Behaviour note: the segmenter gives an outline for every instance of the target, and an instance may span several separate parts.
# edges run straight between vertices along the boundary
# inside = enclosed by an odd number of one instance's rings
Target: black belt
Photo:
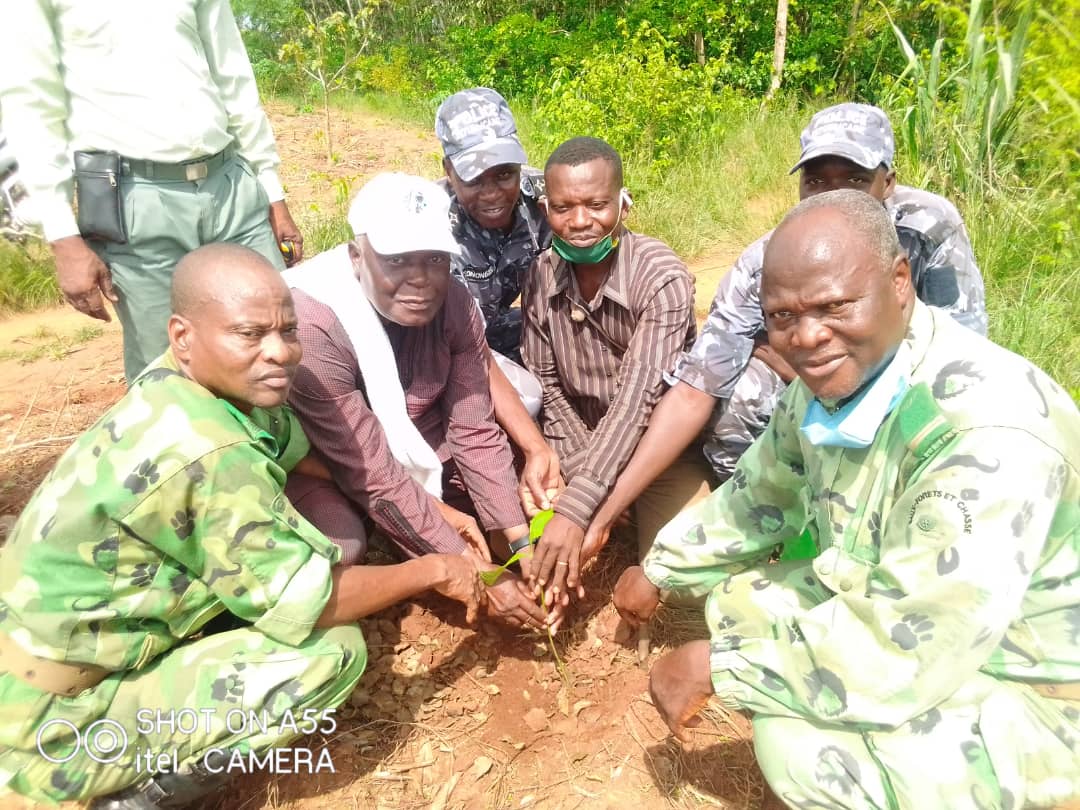
[[[235,156],[235,147],[231,144],[217,154],[179,163],[165,163],[147,160],[127,158],[121,158],[122,175],[152,180],[181,181],[192,182],[205,179],[222,167]]]

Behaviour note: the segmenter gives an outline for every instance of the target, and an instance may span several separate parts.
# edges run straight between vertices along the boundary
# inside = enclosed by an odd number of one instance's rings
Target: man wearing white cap
[[[490,559],[489,540],[499,552],[529,535],[518,497],[510,447],[494,419],[482,320],[466,289],[450,277],[450,260],[459,251],[448,220],[449,197],[434,182],[402,174],[381,174],[369,181],[355,198],[348,216],[356,239],[315,258],[286,276],[293,288],[304,356],[289,398],[317,454],[325,462],[333,481],[294,475],[287,493],[300,512],[343,548],[343,562],[360,563],[367,547],[363,517],[372,520],[407,557],[436,553],[475,553]],[[507,574],[488,593],[488,613],[515,626],[541,626],[545,615],[518,577]],[[490,536],[483,538],[472,512]]]
[[[601,538],[612,520],[707,426],[703,451],[721,482],[730,477],[740,456],[768,425],[772,412],[794,373],[768,346],[759,295],[764,253],[771,231],[748,247],[719,285],[706,322],[692,348],[679,358],[669,378],[672,386],[656,407],[649,427],[593,524],[592,538]],[[791,173],[799,171],[799,199],[836,189],[859,189],[880,200],[896,226],[899,242],[909,257],[913,287],[919,300],[947,311],[957,322],[985,336],[987,325],[983,284],[961,216],[950,202],[931,192],[895,184],[893,131],[884,111],[870,105],[843,103],[816,113],[801,136],[802,152]]]

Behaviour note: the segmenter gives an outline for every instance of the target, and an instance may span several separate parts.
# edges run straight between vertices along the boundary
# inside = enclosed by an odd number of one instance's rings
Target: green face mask
[[[614,238],[609,234],[593,245],[586,247],[578,247],[563,240],[556,235],[552,235],[552,247],[559,256],[571,263],[588,265],[598,263],[607,257],[618,245],[618,238]]]

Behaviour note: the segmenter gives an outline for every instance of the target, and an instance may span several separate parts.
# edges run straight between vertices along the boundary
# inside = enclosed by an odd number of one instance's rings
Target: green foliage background
[[[688,259],[723,239],[750,242],[795,197],[787,169],[796,153],[798,133],[814,110],[844,99],[875,103],[887,109],[898,137],[897,166],[901,181],[928,188],[953,199],[965,217],[988,290],[992,338],[1035,361],[1080,396],[1080,3],[1072,0],[790,0],[787,52],[781,93],[766,104],[776,20],[775,0],[522,0],[514,5],[490,0],[232,0],[262,93],[322,104],[320,88],[304,75],[303,66],[341,72],[335,104],[364,103],[427,128],[439,102],[454,91],[476,85],[492,86],[510,99],[527,151],[540,166],[549,150],[570,135],[589,134],[607,138],[624,156],[637,227],[664,239]],[[56,299],[47,264],[41,257],[8,250],[0,258],[0,308],[14,309]],[[340,215],[304,223],[314,245],[347,232]],[[752,209],[764,196],[784,203],[766,218]],[[343,16],[354,24],[320,24]]]
[[[578,133],[604,137],[621,151],[636,199],[635,222],[689,258],[722,236],[751,241],[762,221],[747,214],[748,202],[791,189],[785,172],[796,152],[798,132],[814,110],[843,99],[879,104],[890,113],[898,137],[897,166],[901,181],[928,188],[952,199],[965,216],[987,285],[992,338],[1043,366],[1080,398],[1080,158],[1080,0],[790,0],[786,58],[781,95],[765,105],[762,99],[769,84],[776,19],[776,0],[527,0],[511,5],[490,0],[233,0],[263,90],[304,95],[311,90],[276,57],[299,37],[303,9],[321,14],[362,7],[371,38],[347,84],[347,94],[378,103],[382,110],[428,126],[440,101],[460,88],[491,85],[511,100],[523,139],[536,165],[559,142]],[[336,44],[343,59],[352,47],[345,41]]]

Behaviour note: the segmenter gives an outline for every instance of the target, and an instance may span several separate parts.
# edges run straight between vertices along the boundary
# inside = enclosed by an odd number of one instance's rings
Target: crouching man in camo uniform
[[[348,697],[364,671],[367,650],[355,619],[429,587],[466,603],[472,616],[480,593],[475,564],[463,555],[434,555],[389,567],[335,567],[341,551],[298,513],[283,494],[288,471],[317,463],[307,458],[308,442],[285,402],[301,353],[291,295],[280,275],[266,260],[245,247],[217,244],[198,249],[180,262],[174,276],[168,350],[137,379],[124,397],[67,450],[27,505],[0,556],[0,796],[8,789],[40,802],[94,799],[93,809],[116,810],[185,806],[226,779],[239,758],[240,770],[301,734],[332,730],[334,709]]]
[[[728,482],[663,528],[642,568],[630,569],[615,587],[615,606],[634,623],[652,614],[662,589],[709,597],[705,613],[711,639],[688,643],[658,661],[650,674],[654,703],[674,733],[684,740],[700,707],[714,695],[727,707],[753,713],[755,753],[768,783],[788,806],[798,808],[944,808],[957,809],[1050,807],[1080,793],[1080,558],[1080,415],[1066,392],[1039,369],[916,299],[908,263],[886,209],[862,192],[836,191],[805,200],[777,228],[765,252],[761,297],[771,346],[799,375],[781,399],[766,431],[743,456]],[[806,531],[820,552],[812,559],[768,563],[775,545],[793,542]]]

